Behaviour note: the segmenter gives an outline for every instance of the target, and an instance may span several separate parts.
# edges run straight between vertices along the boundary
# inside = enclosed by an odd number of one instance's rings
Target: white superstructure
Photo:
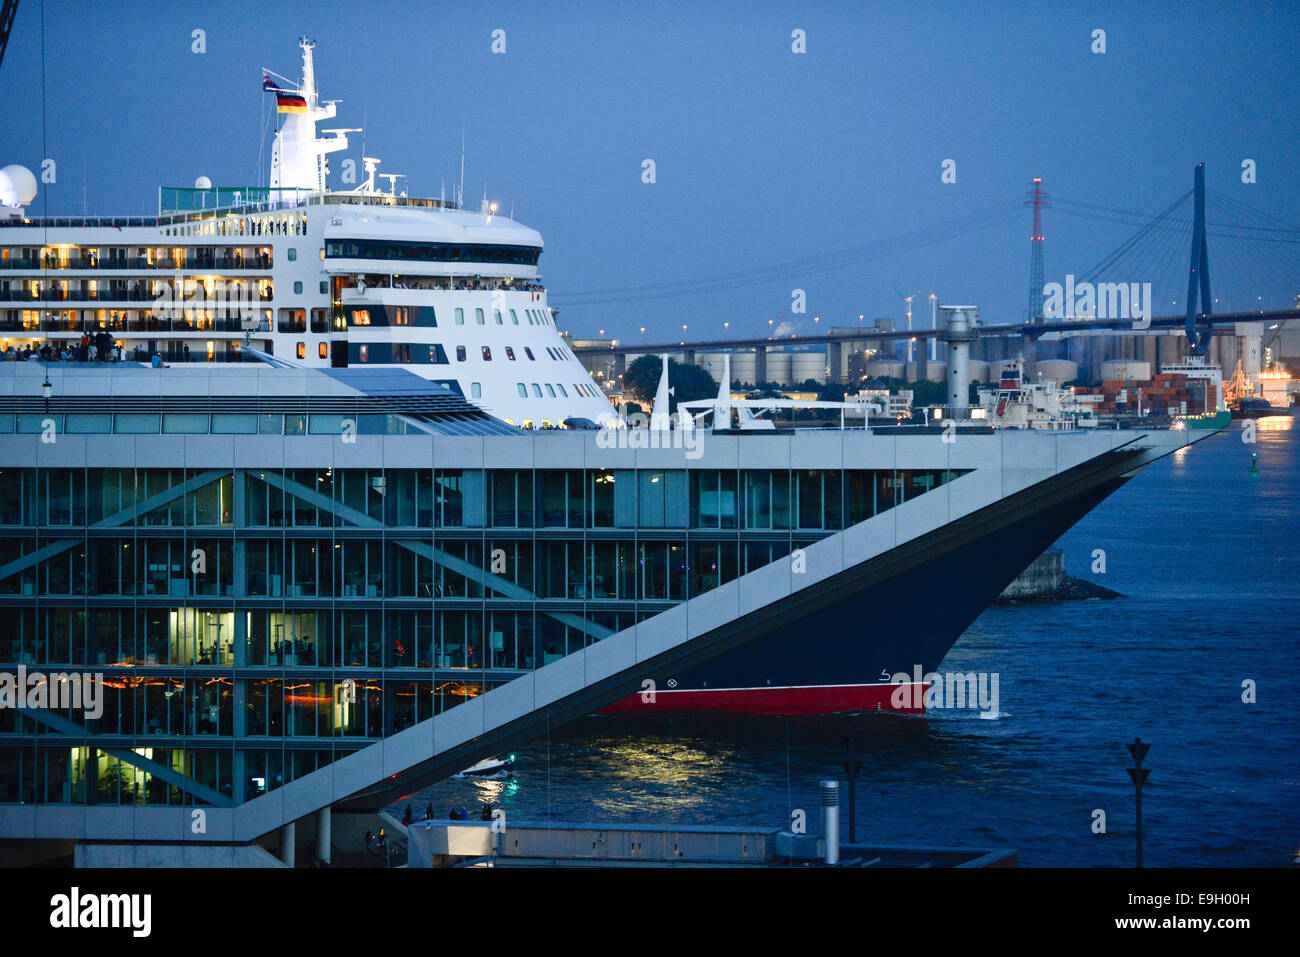
[[[29,217],[30,191],[1,190],[0,241],[0,351],[21,357],[25,349],[44,350],[44,356],[150,360],[156,354],[164,361],[239,361],[257,350],[285,364],[312,367],[397,366],[446,385],[497,417],[522,427],[561,427],[566,419],[608,420],[616,412],[556,330],[537,263],[544,246],[540,233],[498,213],[494,203],[468,211],[447,200],[407,197],[373,157],[361,157],[362,182],[345,190],[326,190],[327,155],[347,149],[349,130],[317,130],[317,122],[334,117],[335,103],[317,98],[310,40],[302,39],[303,73],[299,89],[287,89],[263,74],[263,88],[276,97],[283,122],[273,145],[269,187],[214,187],[202,176],[193,189],[161,188],[158,217]],[[388,192],[376,187],[376,177],[388,180]]]

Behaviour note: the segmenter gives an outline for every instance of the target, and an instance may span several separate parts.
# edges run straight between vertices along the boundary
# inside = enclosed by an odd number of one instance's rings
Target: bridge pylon
[[[1191,355],[1205,356],[1213,334],[1213,325],[1198,331],[1196,320],[1197,316],[1212,313],[1212,301],[1210,293],[1207,238],[1205,224],[1205,194],[1204,163],[1200,163],[1195,167],[1194,212],[1186,317],[1186,334]],[[1198,312],[1198,291],[1200,300]]]

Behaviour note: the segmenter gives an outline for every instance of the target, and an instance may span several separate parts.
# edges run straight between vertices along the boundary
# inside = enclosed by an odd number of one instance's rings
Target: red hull
[[[926,685],[871,684],[856,685],[746,688],[742,689],[701,689],[656,691],[653,702],[644,701],[642,693],[633,694],[602,710],[602,714],[648,713],[658,711],[719,711],[749,714],[788,715],[808,715],[850,712],[886,712],[900,714],[924,714],[924,707],[899,707],[894,704],[895,695],[901,687],[907,692],[899,698],[906,705],[922,700]]]

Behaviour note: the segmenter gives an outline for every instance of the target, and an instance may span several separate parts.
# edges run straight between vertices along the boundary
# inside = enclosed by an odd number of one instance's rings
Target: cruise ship
[[[348,148],[351,129],[318,128],[336,117],[337,102],[319,99],[313,61],[314,43],[303,37],[301,79],[293,85],[265,71],[261,82],[281,121],[271,149],[269,186],[214,187],[205,175],[191,188],[161,187],[154,217],[29,217],[37,183],[28,169],[13,165],[0,172],[0,350],[82,351],[166,361],[239,361],[262,351],[282,364],[310,368],[395,366],[442,384],[494,416],[523,428],[560,428],[569,420],[599,424],[615,411],[557,331],[538,264],[544,245],[540,233],[511,219],[485,199],[478,210],[462,209],[455,200],[408,197],[374,157],[342,160],[335,180],[352,180],[352,189],[328,189],[329,157]]]
[[[992,429],[971,416],[964,373],[971,327],[959,308],[946,329],[955,368],[943,421],[871,429],[843,404],[837,427],[776,427],[759,400],[732,400],[725,371],[716,401],[670,406],[665,374],[648,423],[620,422],[557,336],[537,282],[538,235],[496,215],[369,190],[324,191],[326,144],[296,121],[332,113],[315,100],[310,41],[303,41],[304,73],[298,92],[264,81],[290,118],[278,137],[272,191],[245,208],[201,186],[179,211],[146,221],[61,222],[12,217],[0,230],[0,282],[10,296],[36,293],[9,341],[45,347],[26,361],[0,362],[0,761],[0,863],[73,862],[90,866],[328,862],[337,833],[359,835],[386,804],[583,714],[715,710],[773,714],[924,711],[923,685],[970,623],[1045,547],[1145,467],[1206,437],[1210,430]],[[256,315],[222,326],[185,297],[181,317],[160,318],[156,284],[167,271],[257,288]],[[32,186],[10,170],[7,189],[28,203]]]

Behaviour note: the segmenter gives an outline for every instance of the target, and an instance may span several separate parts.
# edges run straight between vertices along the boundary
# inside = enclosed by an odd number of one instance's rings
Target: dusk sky
[[[338,127],[365,126],[365,151],[384,160],[380,172],[406,173],[410,195],[453,194],[465,130],[465,199],[476,206],[484,192],[546,238],[541,268],[563,330],[623,339],[687,337],[766,334],[784,315],[797,332],[902,314],[901,296],[917,293],[916,323],[928,326],[927,296],[980,306],[985,322],[1021,321],[1028,298],[1030,210],[1019,204],[1033,176],[1059,199],[1131,212],[1131,223],[1046,211],[1046,281],[1082,274],[1191,187],[1194,164],[1205,161],[1211,189],[1275,218],[1255,225],[1300,228],[1298,3],[942,3],[895,5],[857,3],[241,3],[47,2],[43,94],[40,2],[22,0],[0,75],[0,164],[57,161],[57,177],[32,212],[102,214],[152,213],[160,185],[188,186],[201,174],[219,185],[266,184],[270,145],[261,128],[271,105],[259,82],[263,67],[297,79],[300,33],[314,37],[320,94],[340,100]],[[1276,305],[1300,292],[1296,245],[1232,243],[1210,237],[1212,283],[1232,308],[1246,308],[1261,294]],[[1185,282],[1188,238],[1171,242],[1103,279],[1156,282],[1159,296]],[[807,315],[790,315],[793,289],[806,290]],[[944,237],[952,222],[992,227]],[[195,28],[206,31],[206,53],[190,52]],[[940,182],[945,159],[956,161],[956,183]],[[1255,160],[1257,183],[1242,183],[1244,159]],[[491,52],[495,29],[505,30],[506,53]],[[1092,53],[1094,29],[1105,30],[1106,52]],[[794,30],[806,33],[806,53],[792,52]],[[655,162],[656,183],[641,181],[645,159]],[[349,155],[359,163],[363,141],[356,134]],[[334,154],[332,187],[344,157]]]

